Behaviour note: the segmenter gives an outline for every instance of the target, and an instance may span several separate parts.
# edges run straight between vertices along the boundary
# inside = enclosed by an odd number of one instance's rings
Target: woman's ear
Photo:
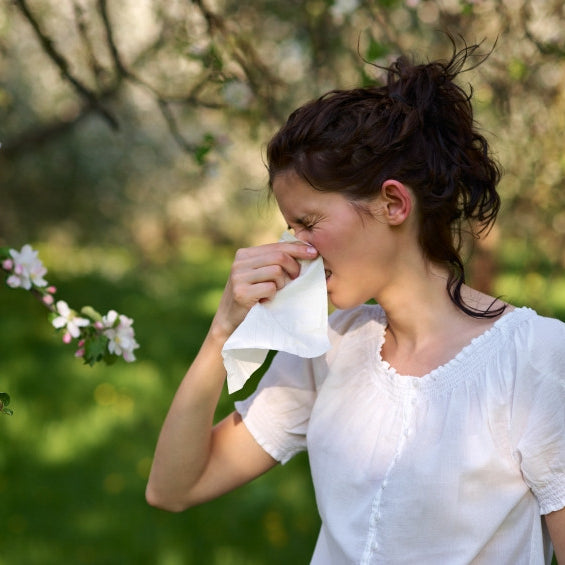
[[[401,225],[409,216],[411,212],[413,204],[413,196],[410,190],[402,183],[398,181],[390,179],[384,182],[381,188],[380,200],[381,208],[380,216],[385,218],[390,225]]]

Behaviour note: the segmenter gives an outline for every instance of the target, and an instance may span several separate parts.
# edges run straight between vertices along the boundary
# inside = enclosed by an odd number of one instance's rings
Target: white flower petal
[[[59,317],[54,318],[52,322],[52,325],[57,329],[64,328],[67,324],[67,319],[61,316],[57,316]]]

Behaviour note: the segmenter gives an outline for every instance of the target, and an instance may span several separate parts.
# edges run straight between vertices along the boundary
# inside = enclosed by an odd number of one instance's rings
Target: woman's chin
[[[330,302],[336,309],[343,310],[351,309],[364,304],[364,301],[356,299],[352,297],[348,297],[340,296],[336,293],[332,293],[331,290],[328,294],[328,298]]]

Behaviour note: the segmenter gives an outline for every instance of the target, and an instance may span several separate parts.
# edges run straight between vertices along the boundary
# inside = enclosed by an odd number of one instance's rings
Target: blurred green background
[[[25,291],[0,288],[0,390],[11,393],[14,416],[0,416],[0,565],[110,564],[215,565],[308,563],[319,525],[305,456],[301,456],[243,488],[216,501],[175,516],[146,506],[144,489],[158,432],[175,389],[196,352],[214,312],[236,247],[274,240],[285,227],[265,195],[264,144],[293,107],[332,88],[348,87],[384,79],[378,67],[407,50],[420,59],[450,56],[450,44],[442,29],[471,42],[484,40],[483,53],[495,49],[483,66],[460,77],[473,83],[477,115],[506,172],[500,188],[504,203],[497,228],[484,240],[474,242],[475,254],[468,271],[475,286],[565,320],[565,155],[562,138],[565,127],[565,8],[557,0],[473,1],[317,0],[278,2],[127,0],[15,0],[0,4],[0,245],[19,248],[26,242],[37,248],[60,297],[76,308],[89,304],[104,314],[110,307],[133,318],[139,346],[136,363],[86,367],[48,324],[45,309]],[[234,401],[251,391],[258,377],[235,397],[222,396],[217,418],[231,411]]]

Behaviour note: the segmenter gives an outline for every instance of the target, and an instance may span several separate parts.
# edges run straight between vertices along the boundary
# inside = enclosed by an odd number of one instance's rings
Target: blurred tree
[[[154,259],[189,233],[204,235],[215,241],[247,243],[262,231],[272,230],[272,221],[257,221],[258,189],[265,186],[260,147],[293,107],[326,90],[382,80],[382,73],[368,63],[388,63],[402,51],[412,51],[419,58],[448,56],[449,43],[439,29],[459,35],[469,42],[484,40],[485,53],[497,44],[488,62],[469,74],[474,87],[478,115],[507,172],[501,187],[506,202],[501,222],[502,242],[535,241],[534,260],[565,264],[564,159],[560,139],[565,119],[565,45],[564,6],[559,0],[449,0],[434,2],[427,0],[316,0],[280,2],[261,0],[243,5],[232,0],[151,0],[110,3],[105,0],[13,0],[0,6],[0,113],[2,206],[0,210],[0,236],[10,241],[60,237],[85,241],[104,238],[135,246]]]

